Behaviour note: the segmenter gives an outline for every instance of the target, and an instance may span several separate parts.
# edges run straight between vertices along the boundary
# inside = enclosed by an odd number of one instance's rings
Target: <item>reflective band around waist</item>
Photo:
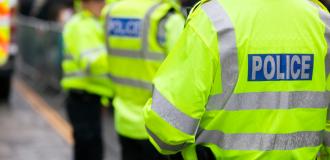
[[[177,129],[185,133],[190,135],[194,135],[197,131],[199,122],[199,120],[190,117],[180,111],[174,106],[166,99],[155,89],[153,95],[152,110],[156,112],[159,116],[171,125]]]
[[[154,53],[146,52],[148,53],[143,53],[140,51],[136,51],[120,49],[109,48],[110,55],[112,55],[131,58],[137,59],[150,60],[159,61],[163,61],[165,59],[165,55],[161,53]]]
[[[329,103],[329,96],[327,92],[265,92],[263,93],[247,93],[235,94],[231,95],[227,102],[225,102],[223,96],[220,94],[211,96],[207,105],[207,110],[223,110],[221,109],[230,110],[242,110],[265,109],[279,109],[302,108],[322,108],[326,107]]]
[[[113,82],[123,85],[126,85],[139,88],[146,89],[150,91],[152,91],[153,86],[152,83],[147,82],[139,80],[132,79],[116,76],[109,74],[111,75],[108,75],[111,79]]]
[[[197,138],[197,143],[210,143],[218,145],[221,148],[227,150],[261,150],[265,151],[276,150],[292,150],[305,147],[314,147],[320,145],[322,142],[322,131],[308,132],[301,132],[286,134],[263,134],[259,133],[253,134],[226,134],[219,131],[212,131],[202,130],[200,135]]]
[[[161,140],[154,134],[148,129],[147,130],[148,133],[152,138],[158,145],[161,149],[169,151],[178,151],[184,148],[185,145],[184,144],[176,145],[171,145],[166,143]]]

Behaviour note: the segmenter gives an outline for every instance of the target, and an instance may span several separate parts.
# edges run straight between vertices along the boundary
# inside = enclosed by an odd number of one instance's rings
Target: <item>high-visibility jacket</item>
[[[184,22],[183,16],[176,11],[170,3],[163,2],[160,0],[123,0],[107,7],[106,22],[107,41],[109,56],[111,77],[115,85],[116,95],[113,102],[115,109],[115,127],[117,132],[121,135],[135,139],[147,139],[148,137],[144,126],[143,111],[144,105],[151,96],[152,90],[152,85],[151,83],[155,73],[167,54],[168,50],[172,47],[183,28]]]
[[[66,90],[81,90],[107,98],[112,97],[114,93],[113,90],[113,85],[111,80],[108,75],[108,57],[105,45],[104,27],[101,24],[100,20],[96,18],[87,10],[84,10],[77,13],[65,26],[63,34],[65,55],[62,63],[62,67],[64,72],[64,76],[61,82],[62,87]]]
[[[10,38],[10,13],[9,0],[1,0],[0,3],[0,66],[4,64],[6,61],[8,57],[9,48]]]
[[[196,160],[195,145],[203,145],[209,147],[217,159],[230,160],[314,160],[322,146],[322,135],[325,130],[329,100],[327,92],[330,88],[329,74],[330,58],[330,14],[308,0],[278,0],[274,1],[256,0],[211,0],[202,2],[189,17],[184,30],[176,46],[158,71],[153,82],[155,86],[152,101],[148,101],[144,113],[146,126],[152,142],[161,153],[172,154],[181,151],[186,160]]]

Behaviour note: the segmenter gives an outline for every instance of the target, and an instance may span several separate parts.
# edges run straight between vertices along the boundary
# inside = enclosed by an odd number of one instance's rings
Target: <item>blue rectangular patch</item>
[[[295,80],[312,80],[313,74],[314,58],[314,54],[248,54],[248,81],[283,81],[288,80],[286,81]]]
[[[108,23],[108,27],[107,29],[108,35],[112,36],[127,37],[132,37],[137,38],[135,37],[140,37],[141,29],[141,21],[140,19],[130,18],[112,18],[106,23]]]

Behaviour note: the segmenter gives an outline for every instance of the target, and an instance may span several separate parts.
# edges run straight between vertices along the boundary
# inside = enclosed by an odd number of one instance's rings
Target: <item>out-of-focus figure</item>
[[[73,0],[18,0],[19,2],[19,12],[21,15],[35,17],[42,20],[49,21],[54,21],[63,24],[68,21],[68,19],[72,16],[73,12]],[[81,0],[76,0],[79,1]]]
[[[145,128],[142,109],[146,102],[151,97],[152,87],[152,80],[156,71],[167,55],[169,50],[172,48],[183,28],[184,22],[184,18],[180,12],[171,3],[160,0],[122,0],[106,7],[104,12],[106,16],[107,47],[109,54],[109,60],[111,77],[115,85],[116,95],[113,102],[115,109],[115,128],[120,138],[122,157],[123,160],[158,160],[162,158],[153,147],[148,140],[147,132]]]
[[[9,0],[1,0],[0,3],[0,66],[5,64],[6,61],[8,57],[9,52],[10,34],[10,13]]]
[[[330,15],[318,1],[284,0],[269,1],[261,0],[204,0],[191,12],[179,41],[166,60],[160,67],[154,79],[153,101],[149,101],[145,108],[145,123],[152,142],[161,153],[170,154],[181,152],[184,159],[189,160],[292,160],[315,160],[322,147],[323,139],[329,152],[330,150],[330,134],[327,113],[330,100],[328,94],[330,87]]]
[[[62,64],[64,73],[64,77],[61,82],[62,86],[68,93],[66,101],[66,108],[71,123],[73,127],[74,147],[74,156],[75,160],[99,160],[103,159],[103,145],[101,123],[101,109],[102,105],[107,105],[108,101],[113,96],[112,83],[107,75],[108,71],[108,58],[105,45],[104,30],[99,19],[101,10],[105,4],[104,0],[82,0],[82,7],[65,26],[63,35],[64,39],[65,58]]]
[[[7,101],[9,96],[10,92],[11,77],[13,69],[13,60],[11,56],[10,55],[10,31],[11,27],[10,20],[10,15],[11,9],[9,0],[0,0],[0,85],[1,83],[0,92],[0,100],[2,100]]]

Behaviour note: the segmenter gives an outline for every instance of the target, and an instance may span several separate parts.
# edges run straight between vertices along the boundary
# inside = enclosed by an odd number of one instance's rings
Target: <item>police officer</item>
[[[174,8],[172,4],[161,0],[123,0],[106,7],[106,19],[107,45],[109,53],[110,69],[111,77],[115,85],[116,95],[113,102],[115,109],[115,127],[120,139],[122,155],[122,160],[153,160],[162,158],[153,147],[148,140],[147,133],[145,129],[142,109],[144,105],[151,96],[152,92],[152,86],[151,81],[155,73],[167,54],[174,44],[183,28],[184,22],[183,16]]]
[[[10,30],[10,22],[9,17],[10,13],[9,0],[4,0],[0,1],[0,66],[6,63],[6,61],[8,57],[9,42]]]
[[[10,35],[10,7],[9,0],[3,0],[1,1],[0,2],[0,85],[1,83],[0,92],[0,100],[7,100],[9,95],[10,89],[11,69],[12,69],[10,64],[8,60],[9,56]]]
[[[330,82],[327,78],[329,74],[330,34],[330,15],[323,7],[306,0],[281,0],[275,1],[253,0],[203,0],[190,16],[178,43],[169,56],[159,69],[153,81],[155,86],[152,101],[148,102],[144,112],[146,125],[151,141],[160,152],[166,154],[172,154],[182,151],[181,155],[188,160],[202,159],[241,160],[315,160],[322,145],[322,134],[325,129],[326,118],[329,101],[327,94]],[[324,138],[329,143],[329,137]]]
[[[108,59],[104,39],[104,31],[100,21],[100,14],[105,2],[102,0],[82,0],[82,8],[65,26],[64,33],[63,33],[65,49],[65,58],[62,64],[62,67],[64,71],[64,76],[61,82],[63,88],[69,92],[66,101],[66,107],[69,118],[73,128],[73,137],[75,142],[74,147],[74,158],[77,160],[101,160],[103,157],[103,147],[101,123],[101,106],[107,104],[109,99],[113,96],[112,83],[107,75],[108,71]]]

